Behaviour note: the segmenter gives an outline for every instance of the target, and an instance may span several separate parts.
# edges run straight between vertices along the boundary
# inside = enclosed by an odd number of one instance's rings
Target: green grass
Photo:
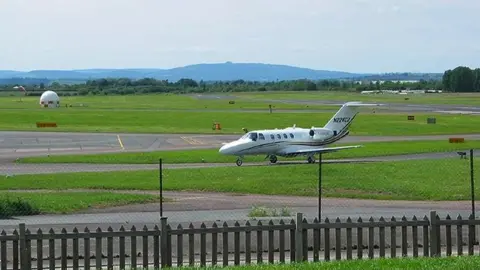
[[[276,91],[274,92],[263,92],[249,93],[247,92],[231,94],[242,98],[263,99],[288,100],[309,100],[313,101],[320,100],[351,101],[380,102],[411,104],[455,104],[480,106],[480,93],[451,93],[429,94],[410,94],[406,95],[390,94],[363,94],[356,92],[328,91],[308,92]],[[408,101],[404,99],[408,97]]]
[[[125,205],[135,203],[145,203],[158,201],[158,196],[139,194],[126,194],[103,192],[15,192],[1,192],[0,209],[0,215],[6,216],[17,215],[27,215],[44,213],[45,214],[53,214],[70,213],[81,210],[114,206]],[[22,206],[13,206],[12,202],[16,202],[19,200],[23,202]],[[29,207],[34,210],[28,210]]]
[[[70,104],[75,107],[103,109],[187,109],[191,108],[198,109],[267,109],[270,103],[278,109],[326,108],[323,106],[311,106],[283,103],[282,101],[291,99],[306,100],[362,101],[371,102],[386,102],[410,104],[449,104],[480,105],[480,93],[452,93],[430,94],[410,94],[406,95],[388,94],[361,94],[357,92],[335,91],[273,91],[269,92],[245,92],[223,93],[205,93],[201,95],[218,96],[225,96],[221,99],[211,98],[197,98],[195,94],[148,94],[97,96],[79,96],[61,97],[61,105]],[[38,102],[39,97],[23,97],[19,93],[14,96],[0,96],[4,108],[39,108]],[[271,103],[262,101],[262,99],[272,99],[278,101]],[[229,100],[234,100],[236,104],[229,104]]]
[[[268,97],[278,99],[294,98],[299,99],[335,99],[377,101],[388,101],[401,97],[385,95],[381,98],[342,92],[312,92],[276,93],[234,93],[244,98],[237,98],[234,104],[228,104],[229,99],[199,99],[186,95],[163,94],[151,95],[61,97],[62,104],[73,104],[70,108],[47,109],[39,108],[38,97],[20,97],[4,97],[0,97],[4,108],[0,122],[0,130],[10,130],[27,131],[31,130],[46,131],[123,132],[162,133],[242,133],[242,128],[255,129],[287,127],[296,124],[303,127],[322,126],[333,116],[332,112],[313,113],[309,112],[295,113],[268,112],[268,103],[251,97]],[[352,135],[402,135],[425,134],[468,133],[480,132],[480,117],[468,115],[416,114],[417,121],[407,121],[407,113],[372,113],[372,109],[365,109],[356,119],[352,127]],[[472,102],[480,103],[471,94],[445,96],[441,95],[426,95],[424,99],[425,103],[434,102],[446,103],[456,100],[461,103]],[[340,107],[323,105],[313,106],[286,104],[279,101],[272,104],[277,109],[288,109],[327,108],[336,110]],[[35,122],[52,121],[58,123],[58,128],[37,128]],[[265,112],[235,112],[227,109],[265,109]],[[222,131],[212,131],[212,124],[217,121],[222,124]],[[437,124],[431,125],[426,123],[426,117],[437,117]],[[214,112],[201,109],[217,109],[228,110],[223,112]],[[200,109],[200,111],[186,111],[186,109]]]
[[[294,124],[300,127],[322,126],[332,117],[332,113],[271,113],[203,112],[169,111],[156,112],[152,111],[137,111],[107,110],[59,108],[58,110],[41,110],[33,112],[29,110],[4,110],[0,119],[0,130],[47,131],[122,132],[157,133],[243,133],[242,128],[246,128],[250,130],[288,127]],[[424,114],[415,114],[416,121],[407,121],[407,114],[382,114],[365,111],[357,117],[351,127],[351,135],[405,135],[467,133],[480,133],[480,116],[466,115]],[[35,123],[41,121],[52,121],[57,122],[58,128],[37,128]],[[223,126],[221,131],[211,130],[213,122],[218,122]],[[437,117],[437,124],[427,124],[427,117]]]
[[[238,109],[263,109],[268,111],[270,103],[275,109],[317,109],[334,108],[338,106],[332,106],[318,105],[310,106],[294,104],[288,104],[281,102],[277,102],[269,103],[264,101],[258,101],[236,97],[217,99],[204,99],[198,98],[193,95],[161,94],[137,94],[139,95],[111,96],[64,96],[60,97],[61,105],[64,109],[66,104],[71,105],[70,109],[78,109],[83,111],[90,110],[103,110],[107,109],[124,110],[174,110],[197,109],[215,109],[219,110]],[[18,95],[14,97],[0,97],[4,109],[18,109],[43,110],[39,105],[39,97],[27,97]],[[230,99],[236,102],[233,104],[229,104]]]
[[[330,197],[361,198],[404,200],[466,200],[470,198],[469,175],[469,161],[464,159],[456,158],[452,159],[415,160],[375,163],[323,164],[323,179],[324,195]],[[254,166],[207,168],[183,169],[165,169],[163,173],[164,185],[164,190],[181,191],[200,191],[290,195],[311,196],[317,196],[317,189],[318,168],[317,164],[296,165]],[[147,190],[159,190],[158,170],[137,171],[64,173],[31,175],[18,175],[3,179],[0,183],[0,190],[15,189],[63,189],[84,188],[88,189]],[[480,192],[480,186],[476,185],[476,190]],[[475,169],[480,164],[476,161]]]
[[[111,164],[157,164],[160,157],[164,163],[235,163],[236,157],[232,156],[227,156],[219,154],[218,149],[181,150],[167,151],[143,152],[129,152],[98,154],[76,155],[59,155],[19,158],[18,163],[88,163]],[[436,140],[430,141],[409,141],[387,142],[374,142],[360,143],[365,147],[325,154],[323,158],[328,159],[353,158],[377,156],[383,156],[405,154],[440,152],[464,150],[480,148],[480,140],[466,140],[465,143],[449,143],[448,140]],[[245,162],[264,161],[264,156],[247,156]],[[304,160],[306,157],[301,157],[285,159],[280,157],[279,160]],[[357,143],[351,143],[349,144],[337,144],[340,145],[353,145]]]
[[[381,270],[393,270],[406,269],[411,270],[416,269],[427,270],[467,270],[478,269],[478,265],[480,264],[480,256],[461,256],[457,257],[451,256],[453,257],[429,258],[431,257],[407,258],[382,258],[370,260],[369,259],[332,261],[325,262],[305,263],[279,264],[246,265],[236,266],[231,266],[220,268],[222,269],[231,270],[315,270],[319,269],[326,270]],[[207,270],[214,269],[221,269],[217,266],[217,267],[208,266],[203,268]],[[183,267],[184,270],[197,269],[197,268]]]

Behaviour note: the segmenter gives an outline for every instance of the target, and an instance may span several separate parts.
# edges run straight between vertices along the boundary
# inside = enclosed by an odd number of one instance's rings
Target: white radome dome
[[[55,92],[48,90],[43,93],[40,98],[40,105],[43,107],[55,108],[60,106],[60,102],[59,97]]]

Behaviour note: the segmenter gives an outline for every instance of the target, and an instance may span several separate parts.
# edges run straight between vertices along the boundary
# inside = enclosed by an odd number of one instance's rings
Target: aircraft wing
[[[333,152],[346,149],[359,148],[363,146],[361,145],[354,145],[352,146],[344,146],[334,147],[316,148],[304,149],[293,151],[286,154],[299,154],[318,153],[326,153]]]

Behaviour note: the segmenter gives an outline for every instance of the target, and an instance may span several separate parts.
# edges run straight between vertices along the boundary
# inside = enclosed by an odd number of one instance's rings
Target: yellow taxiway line
[[[123,151],[125,149],[121,139],[119,135],[117,135],[117,139]]]

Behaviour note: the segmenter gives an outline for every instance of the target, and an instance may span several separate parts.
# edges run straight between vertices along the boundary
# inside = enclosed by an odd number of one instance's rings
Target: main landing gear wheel
[[[311,164],[315,163],[315,161],[314,157],[310,156],[307,158],[308,163]]]
[[[236,161],[236,165],[239,166],[241,166],[243,162],[241,159],[237,159]]]
[[[270,162],[272,163],[276,163],[277,161],[277,157],[273,155],[271,156],[270,157]]]

